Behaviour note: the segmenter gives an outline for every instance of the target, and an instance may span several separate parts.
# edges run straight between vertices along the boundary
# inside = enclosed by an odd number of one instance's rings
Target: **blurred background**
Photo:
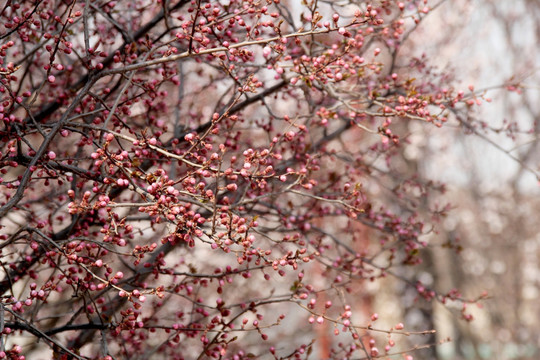
[[[476,92],[485,90],[485,98],[489,98],[472,117],[454,119],[446,125],[446,132],[412,123],[408,124],[411,135],[404,153],[409,166],[416,168],[426,178],[443,182],[447,185],[446,198],[453,208],[449,216],[441,220],[440,232],[432,237],[422,265],[432,273],[419,274],[424,284],[444,293],[455,287],[467,298],[474,298],[486,291],[488,298],[466,310],[475,318],[470,323],[460,318],[461,306],[427,303],[418,308],[418,298],[397,286],[397,294],[403,298],[403,315],[409,325],[422,329],[432,326],[437,330],[436,341],[442,345],[413,353],[415,359],[540,359],[540,305],[538,288],[540,284],[539,256],[540,252],[540,188],[538,180],[540,157],[538,138],[540,131],[540,78],[538,72],[540,61],[540,0],[453,0],[429,3],[434,9],[405,44],[406,50],[420,58],[424,55],[442,71],[454,74],[457,87],[464,89],[473,84]],[[384,304],[379,301],[379,310],[384,311]]]

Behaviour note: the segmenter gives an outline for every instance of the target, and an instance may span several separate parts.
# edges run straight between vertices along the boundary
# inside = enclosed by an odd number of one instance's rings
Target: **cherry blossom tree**
[[[1,208],[1,358],[116,359],[188,359],[309,358],[378,358],[396,354],[412,360],[412,349],[433,346],[432,328],[410,329],[398,319],[393,323],[374,312],[373,302],[391,279],[413,292],[417,302],[430,301],[460,303],[462,318],[471,320],[466,304],[477,301],[483,295],[464,297],[454,288],[437,293],[415,276],[414,267],[422,262],[422,252],[450,207],[444,196],[445,185],[423,177],[403,152],[410,138],[409,124],[445,131],[445,123],[457,118],[466,128],[468,116],[486,99],[472,87],[461,90],[454,86],[452,74],[435,68],[426,56],[415,57],[408,47],[417,27],[440,3],[424,1],[262,1],[250,0],[210,1],[164,0],[156,1],[29,0],[5,2],[0,31]],[[451,250],[460,250],[454,243],[444,243]]]

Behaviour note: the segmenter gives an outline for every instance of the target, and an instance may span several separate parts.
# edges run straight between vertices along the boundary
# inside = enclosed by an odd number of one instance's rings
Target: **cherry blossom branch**
[[[336,324],[357,329],[366,330],[375,332],[379,332],[389,334],[397,334],[406,336],[417,335],[428,335],[436,333],[436,330],[412,331],[405,331],[399,330],[392,328],[388,330],[375,328],[371,325],[363,326],[350,324],[346,325],[340,318],[332,318],[324,314],[319,313],[311,309],[300,302],[296,302],[297,305],[308,312]]]
[[[63,353],[69,354],[72,358],[82,360],[88,359],[86,357],[82,357],[70,350],[61,343],[51,337],[47,333],[42,331],[33,325],[29,323],[26,319],[8,307],[4,303],[0,303],[1,308],[2,306],[2,311],[7,311],[14,317],[19,321],[16,323],[11,323],[14,327],[16,329],[24,330],[30,333],[39,339],[43,339],[47,342],[61,349]]]
[[[276,36],[259,40],[250,40],[238,43],[231,44],[227,47],[223,46],[209,49],[201,49],[194,52],[187,51],[180,54],[172,55],[157,59],[150,60],[139,63],[128,65],[121,68],[113,69],[100,72],[99,76],[102,77],[123,73],[144,68],[148,68],[154,65],[177,61],[195,56],[198,56],[212,54],[219,52],[227,52],[233,49],[257,45],[264,45],[284,39],[324,34],[338,31],[338,29],[329,29],[304,31]],[[358,23],[353,23],[348,25],[349,27]]]
[[[31,167],[35,166],[42,156],[44,155],[53,139],[66,123],[69,115],[79,103],[81,100],[87,93],[93,85],[95,81],[94,79],[90,79],[82,89],[70,105],[60,120],[57,122],[44,139],[36,153],[30,162],[21,179],[20,184],[16,192],[0,209],[0,218],[4,217],[8,211],[10,211],[22,198],[25,190],[32,175]]]

